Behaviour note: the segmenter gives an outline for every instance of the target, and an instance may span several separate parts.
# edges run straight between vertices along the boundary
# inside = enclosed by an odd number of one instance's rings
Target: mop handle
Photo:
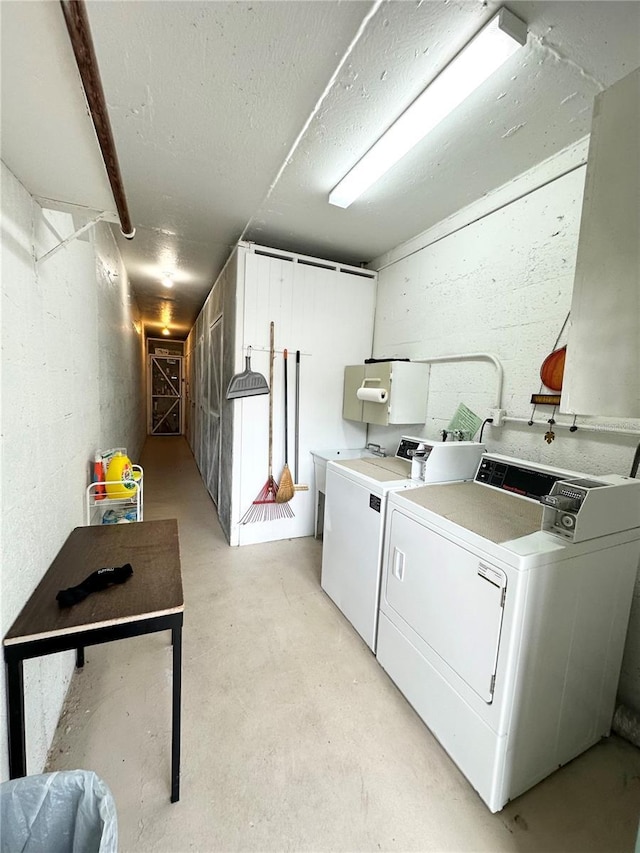
[[[294,482],[298,482],[299,445],[299,401],[300,379],[300,351],[296,350],[296,393],[295,416],[295,454],[294,477]]]
[[[284,360],[284,433],[285,443],[284,458],[285,466],[288,462],[288,375],[288,352],[286,347],[283,352]]]
[[[268,477],[272,477],[273,434],[273,375],[274,353],[274,321],[270,322],[270,353],[269,376],[269,384],[270,388],[269,395],[269,440]]]

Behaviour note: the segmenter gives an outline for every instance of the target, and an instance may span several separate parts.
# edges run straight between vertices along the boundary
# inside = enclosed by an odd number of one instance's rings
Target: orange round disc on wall
[[[541,367],[540,372],[540,377],[544,385],[548,388],[555,391],[561,391],[565,364],[566,352],[566,346],[563,347],[553,352],[546,358]]]

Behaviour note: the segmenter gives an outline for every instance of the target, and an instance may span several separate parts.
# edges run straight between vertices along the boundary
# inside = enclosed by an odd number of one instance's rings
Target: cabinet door
[[[389,404],[388,422],[392,424],[407,424],[422,423],[426,421],[428,391],[430,368],[428,364],[404,362],[393,362],[389,390],[390,395]]]
[[[361,388],[365,373],[365,365],[355,365],[345,367],[344,376],[343,419],[363,422],[363,403],[356,396],[358,388]]]
[[[574,414],[640,418],[640,231],[640,68],[596,97],[595,101],[578,248],[561,404],[562,411]]]

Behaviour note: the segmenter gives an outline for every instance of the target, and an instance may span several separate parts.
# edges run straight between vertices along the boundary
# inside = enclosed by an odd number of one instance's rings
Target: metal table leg
[[[8,719],[9,772],[10,779],[26,776],[25,718],[24,708],[23,659],[6,660]]]
[[[173,658],[173,667],[172,716],[172,747],[171,770],[171,803],[179,802],[180,772],[181,721],[181,705],[182,625],[172,628]]]

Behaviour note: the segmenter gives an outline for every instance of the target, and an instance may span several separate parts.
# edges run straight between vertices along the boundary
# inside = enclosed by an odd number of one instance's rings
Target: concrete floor
[[[86,649],[86,667],[74,676],[47,769],[87,768],[96,771],[110,786],[117,804],[121,851],[382,851],[622,851],[633,851],[640,806],[640,750],[612,736],[492,816],[377,663],[370,651],[320,588],[321,543],[307,539],[230,549],[221,533],[214,509],[184,438],[149,438],[142,460],[145,470],[145,520],[178,517],[185,596],[181,801],[169,804],[171,649],[167,632]]]

